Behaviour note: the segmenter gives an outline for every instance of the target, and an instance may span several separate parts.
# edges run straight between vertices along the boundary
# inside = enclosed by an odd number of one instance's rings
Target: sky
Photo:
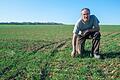
[[[80,14],[81,9],[86,7],[90,9],[91,10],[91,14],[94,14],[99,19],[100,23],[100,24],[115,25],[119,25],[120,23],[120,0],[0,0],[0,22],[54,22],[68,24],[75,24],[77,20],[81,17],[81,12]]]

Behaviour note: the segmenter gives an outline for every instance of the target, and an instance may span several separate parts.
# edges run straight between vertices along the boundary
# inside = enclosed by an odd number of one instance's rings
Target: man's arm
[[[99,21],[97,17],[94,15],[93,19],[94,18],[93,26],[95,27],[93,29],[89,29],[88,31],[93,32],[100,31]]]
[[[72,44],[73,49],[71,53],[71,56],[74,57],[75,57],[75,55],[77,51],[76,52],[76,47],[77,43],[76,45],[77,39],[77,37],[80,30],[80,23],[81,19],[79,19],[76,23],[74,27],[73,31]]]
[[[93,32],[100,31],[99,24],[98,27],[96,27],[92,29],[88,29],[89,32]]]
[[[74,57],[76,53],[76,44],[77,38],[77,34],[73,33],[72,44],[73,50],[71,54],[71,56],[73,56]]]
[[[91,31],[92,32],[100,31],[99,24],[98,27],[94,27],[96,28],[86,30],[83,35],[84,36],[88,35]]]
[[[96,16],[93,16],[94,20],[93,25],[94,28],[86,30],[85,33],[86,34],[89,32],[93,32],[100,31],[99,21]]]

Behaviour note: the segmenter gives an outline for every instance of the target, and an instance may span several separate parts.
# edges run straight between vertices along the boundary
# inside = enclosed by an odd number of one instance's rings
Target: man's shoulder
[[[94,18],[93,19],[97,17],[94,15],[90,15],[90,18]]]
[[[90,19],[91,21],[95,21],[99,22],[98,18],[94,15],[90,15]]]
[[[77,26],[79,23],[79,26],[82,22],[81,18],[79,18],[76,23]]]
[[[77,23],[80,23],[82,20],[80,17],[77,21]]]

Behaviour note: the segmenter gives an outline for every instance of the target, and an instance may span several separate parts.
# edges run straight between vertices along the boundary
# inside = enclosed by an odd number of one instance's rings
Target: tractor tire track
[[[49,44],[43,45],[40,47],[39,47],[32,51],[34,53],[36,53],[42,49],[48,46],[56,44],[58,42],[53,42],[55,43],[51,43]]]
[[[41,67],[40,76],[40,80],[46,80],[46,78],[48,74],[48,69],[47,69],[49,65],[47,62],[42,69]]]
[[[0,75],[1,78],[2,76],[3,75],[8,72],[13,68],[13,65],[10,65],[1,70]]]
[[[66,42],[70,41],[71,39],[72,38],[67,38],[67,39],[56,41],[58,42],[51,42],[45,41],[49,44],[44,44],[41,46],[39,41],[35,42],[32,42],[32,44],[35,44],[37,46],[31,50],[30,50],[32,54],[38,53],[37,52],[42,50],[44,48],[48,48],[48,46],[50,50],[51,48],[50,53],[50,55],[49,55],[47,60],[49,60],[47,61],[51,60],[51,57],[54,57],[56,52],[58,52],[58,51],[62,49],[60,48],[64,48],[66,44]],[[41,67],[40,74],[40,79],[45,80],[48,75],[48,70],[50,63],[46,63],[42,69]],[[22,74],[24,74],[23,70],[16,70],[18,71],[14,74],[5,79],[5,80],[16,79],[14,78],[20,75],[22,78]],[[3,69],[0,73],[0,77],[1,77],[6,73],[7,73],[12,69],[14,65],[12,63],[11,65]],[[27,51],[29,47],[25,47],[27,48],[24,47],[28,44],[28,46],[30,42],[31,44],[31,42],[28,41],[28,42],[24,40],[21,42],[20,42],[23,46],[23,44],[26,45],[22,47],[26,49],[24,49],[26,53],[26,51]],[[15,42],[12,40],[11,40],[11,41]],[[34,47],[33,45],[32,47]],[[19,40],[18,41],[19,43]],[[52,46],[54,47],[51,47]]]
[[[24,78],[25,76],[24,77],[24,73],[25,75],[24,70],[26,70],[25,68],[21,69],[17,70],[18,71],[4,80],[12,80],[10,79],[15,80],[16,77],[20,75],[21,79],[23,75]]]
[[[44,48],[46,48],[52,45],[53,45],[53,46],[57,44],[56,48],[55,46],[54,49],[51,51],[50,52],[52,53],[56,51],[57,49],[58,48],[63,47],[67,41],[71,40],[71,38],[67,38],[69,39],[61,40],[63,41],[54,42],[47,44],[40,46],[42,47],[37,47],[31,51],[33,52],[31,53],[36,53]],[[50,47],[50,49],[51,49],[51,48]]]
[[[56,41],[57,45],[55,45],[53,49],[52,49],[50,53],[52,53],[48,56],[50,57],[45,61],[50,61],[52,56],[53,57],[54,57],[56,52],[58,52],[60,48],[64,47],[67,41],[71,40],[71,38],[69,38],[64,40],[57,42]],[[42,69],[41,67],[40,76],[40,80],[46,80],[46,76],[47,77],[49,72],[48,69],[49,68],[51,67],[49,67],[50,63],[46,62],[46,63],[43,67]]]
[[[120,34],[119,32],[112,32],[110,33],[104,34],[103,37],[112,37],[116,36]]]
[[[51,52],[51,55],[49,56],[54,56],[57,51],[58,53],[58,49],[62,47],[66,44],[66,41],[64,41],[62,42],[57,44],[57,46],[55,46]]]

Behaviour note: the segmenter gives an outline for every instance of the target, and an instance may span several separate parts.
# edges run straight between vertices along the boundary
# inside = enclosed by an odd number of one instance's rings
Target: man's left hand
[[[90,30],[86,30],[85,32],[84,30],[83,36],[87,36],[90,32]]]

